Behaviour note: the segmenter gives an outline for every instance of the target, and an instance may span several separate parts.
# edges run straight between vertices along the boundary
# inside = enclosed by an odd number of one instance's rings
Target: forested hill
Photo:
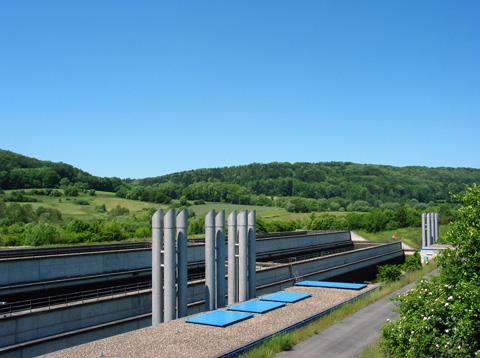
[[[65,163],[57,163],[39,160],[0,149],[0,189],[59,188],[75,187],[81,190],[91,189],[115,192],[117,196],[129,199],[168,204],[174,199],[181,199],[180,203],[186,204],[186,200],[193,200],[284,207],[291,211],[326,211],[330,210],[365,211],[391,204],[410,206],[421,210],[428,205],[440,205],[453,202],[450,193],[458,194],[473,183],[480,183],[480,169],[464,168],[456,168],[400,167],[342,162],[302,163],[285,163],[253,164],[220,168],[190,170],[158,177],[132,180],[122,180],[118,178],[105,178],[97,177]]]
[[[459,193],[474,182],[480,183],[480,169],[464,168],[432,168],[415,166],[407,167],[398,167],[382,165],[360,164],[344,162],[300,163],[275,163],[265,164],[252,163],[248,165],[186,171],[153,178],[148,178],[136,181],[137,185],[162,187],[167,191],[174,189],[168,183],[178,186],[174,191],[178,193],[180,188],[191,188],[185,191],[189,198],[199,198],[199,194],[193,192],[196,187],[199,192],[205,187],[216,182],[241,186],[254,195],[313,198],[322,199],[341,198],[351,203],[358,200],[365,201],[377,207],[379,203],[392,202],[404,203],[412,198],[423,203],[450,201],[450,193]]]
[[[83,189],[94,189],[99,190],[112,191],[123,182],[117,178],[103,178],[94,176],[71,165],[63,163],[57,163],[49,161],[44,161],[0,149],[0,189],[52,188],[63,186],[67,186],[71,184]]]

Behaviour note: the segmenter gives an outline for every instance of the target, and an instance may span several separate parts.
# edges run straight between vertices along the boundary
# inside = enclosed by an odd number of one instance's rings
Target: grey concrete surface
[[[349,358],[354,357],[364,348],[380,339],[380,329],[387,319],[394,320],[398,317],[398,312],[392,312],[396,307],[396,303],[389,300],[389,298],[402,294],[416,286],[412,283],[372,304],[326,329],[294,346],[290,351],[283,352],[275,356],[275,358],[319,358]],[[437,269],[430,274],[438,274]]]

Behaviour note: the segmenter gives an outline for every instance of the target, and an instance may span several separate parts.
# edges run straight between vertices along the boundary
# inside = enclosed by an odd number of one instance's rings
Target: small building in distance
[[[454,249],[453,245],[447,244],[443,244],[435,243],[435,244],[425,247],[424,247],[420,250],[421,260],[422,258],[422,263],[426,264],[427,263],[431,260],[435,258],[440,251],[446,249]]]

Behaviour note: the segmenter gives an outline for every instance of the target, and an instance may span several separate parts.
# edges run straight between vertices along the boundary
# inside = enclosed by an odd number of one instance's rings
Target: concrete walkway
[[[416,286],[414,282],[357,312],[352,315],[294,346],[290,351],[283,352],[275,356],[275,358],[308,358],[312,357],[333,358],[349,358],[354,357],[364,348],[369,345],[374,343],[380,339],[380,329],[387,319],[394,320],[398,317],[398,312],[393,312],[397,304],[387,299],[402,294]],[[435,275],[439,272],[436,270],[426,276]]]

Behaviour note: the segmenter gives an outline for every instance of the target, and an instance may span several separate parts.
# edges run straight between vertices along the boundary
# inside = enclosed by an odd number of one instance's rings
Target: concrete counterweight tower
[[[152,325],[154,325],[176,319],[187,315],[187,233],[188,215],[186,210],[182,210],[176,219],[176,213],[173,208],[164,217],[163,210],[159,210],[152,216]]]
[[[422,213],[422,247],[427,247],[435,243],[439,237],[439,215],[436,211],[432,213]]]
[[[159,210],[152,216],[152,325],[170,321],[187,315],[188,286],[187,271],[187,247],[188,215],[185,209],[176,216],[174,208],[164,215],[163,210]],[[256,212],[241,211],[239,215],[235,210],[228,216],[228,305],[256,297]],[[220,211],[215,217],[215,211],[211,210],[205,218],[205,309],[209,310],[224,307],[226,290],[225,285],[226,276],[225,263],[225,210]]]
[[[228,216],[228,305],[247,300],[256,297],[256,235],[255,231],[256,225],[256,212],[252,211],[249,216],[247,211],[238,212],[234,211]],[[213,209],[205,218],[205,272],[206,276],[205,285],[206,309],[211,310],[225,306],[225,214],[222,210],[216,217]]]
[[[235,210],[228,216],[228,304],[231,305],[237,302],[241,302],[256,297],[256,212],[252,211],[249,215],[247,211],[243,211],[238,214]]]

